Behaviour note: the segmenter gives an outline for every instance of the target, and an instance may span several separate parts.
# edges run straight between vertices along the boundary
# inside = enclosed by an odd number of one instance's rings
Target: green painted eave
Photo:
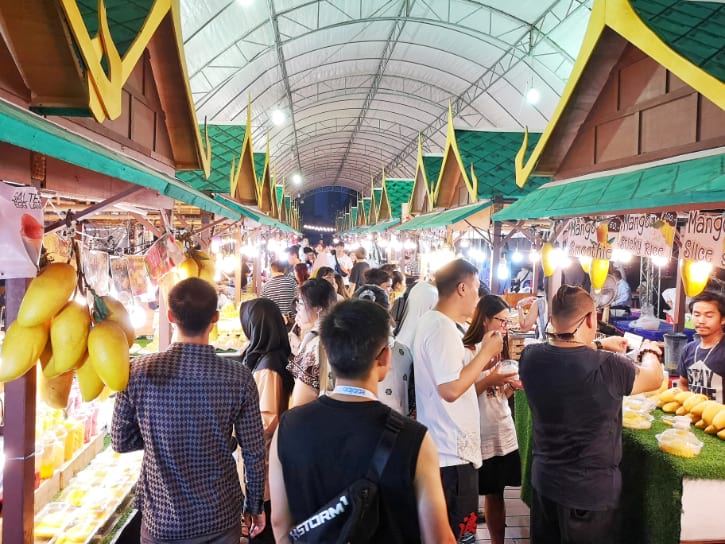
[[[155,170],[122,154],[102,146],[91,140],[74,133],[31,112],[0,99],[0,141],[22,148],[31,150],[86,169],[95,172],[154,190],[161,194],[219,215],[235,220],[239,219],[239,214],[219,203],[205,194],[168,175]]]
[[[385,182],[386,190],[391,210],[391,217],[396,217],[400,218],[402,212],[401,205],[410,201],[410,197],[414,186],[414,180],[410,179],[387,179]]]
[[[639,16],[666,44],[680,55],[721,81],[725,82],[725,7],[720,3],[698,2],[678,0],[629,0],[632,6]]]
[[[366,234],[371,233],[375,233],[384,231],[400,223],[401,219],[397,217],[386,221],[369,226],[365,231]]]
[[[209,178],[205,178],[203,171],[177,171],[177,177],[195,189],[202,191],[225,193],[230,192],[230,176],[232,160],[238,165],[247,127],[238,125],[208,125],[209,139],[212,151],[211,170]],[[204,127],[200,125],[199,129],[204,142]],[[257,175],[261,175],[260,171]]]
[[[489,207],[493,204],[491,201],[482,201],[472,204],[418,216],[411,220],[399,226],[396,230],[418,230],[443,227],[455,224]]]
[[[125,54],[140,31],[155,0],[105,0],[108,23],[113,41],[121,57]],[[91,37],[98,34],[98,0],[77,0],[78,7]]]
[[[541,178],[531,178],[523,188],[519,188],[515,182],[515,174],[514,159],[524,139],[524,133],[516,132],[482,131],[462,130],[456,129],[455,133],[456,141],[464,166],[469,176],[471,164],[478,180],[477,199],[492,199],[498,197],[509,199],[519,199],[543,184],[545,180]],[[527,156],[531,153],[540,137],[541,133],[529,133]]]
[[[214,194],[214,199],[234,210],[238,212],[243,216],[263,225],[278,229],[287,232],[297,233],[297,231],[288,225],[269,216],[257,210],[252,209],[236,201],[225,195],[218,194]]]
[[[428,184],[428,191],[432,194],[440,174],[443,160],[443,156],[423,156],[423,166]]]
[[[725,155],[717,155],[645,168],[632,172],[600,176],[584,180],[558,184],[554,182],[544,186],[495,214],[493,219],[497,221],[567,217],[584,215],[617,214],[637,211],[674,210],[684,206],[691,208],[698,205],[702,208],[719,208],[725,206]]]

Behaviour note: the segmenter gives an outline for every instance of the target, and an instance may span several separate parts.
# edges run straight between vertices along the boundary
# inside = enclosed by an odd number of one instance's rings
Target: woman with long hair
[[[312,323],[310,329],[302,338],[298,353],[288,365],[288,369],[296,379],[292,394],[291,406],[298,406],[314,400],[319,395],[321,390],[328,390],[329,376],[324,351],[320,342],[318,330],[321,320],[337,302],[336,292],[328,281],[321,279],[312,279],[304,283],[300,289],[300,305],[298,309],[298,319],[302,313],[302,319]]]
[[[291,355],[291,351],[286,328],[281,312],[274,302],[265,298],[258,298],[243,303],[240,308],[240,319],[243,331],[250,342],[242,355],[243,364],[250,369],[258,389],[260,410],[262,418],[268,465],[270,444],[282,414],[287,408],[295,380],[287,369]],[[275,543],[269,520],[264,530],[249,542]],[[264,506],[268,521],[270,518],[270,498],[268,485],[265,481]]]
[[[471,358],[480,348],[481,342],[485,334],[490,331],[500,331],[505,339],[502,354],[493,358],[485,368],[476,384],[476,390],[479,400],[480,418],[482,465],[479,469],[479,494],[485,497],[484,508],[485,518],[492,544],[503,544],[505,533],[505,505],[503,491],[506,486],[517,486],[521,484],[520,460],[515,428],[509,405],[508,399],[520,385],[516,372],[501,371],[498,366],[502,358],[508,358],[507,330],[509,321],[509,306],[503,299],[495,295],[484,295],[478,302],[471,323],[463,339],[463,343],[470,351]]]
[[[294,265],[294,274],[299,287],[306,281],[310,278],[309,269],[305,263],[298,263]]]

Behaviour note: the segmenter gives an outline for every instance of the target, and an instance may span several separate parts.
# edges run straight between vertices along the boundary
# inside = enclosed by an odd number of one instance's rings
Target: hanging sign
[[[158,280],[185,259],[182,251],[176,244],[173,236],[169,234],[165,234],[150,247],[144,258],[149,276],[154,286],[158,285]]]
[[[147,294],[148,288],[148,274],[145,263],[144,257],[139,255],[132,255],[125,258],[132,295],[140,297]]]
[[[704,261],[721,268],[725,268],[725,219],[721,213],[705,213],[694,210],[689,212],[688,219],[682,233],[681,257],[693,261]]]
[[[29,278],[37,276],[37,268],[43,237],[44,230],[42,201],[35,187],[16,187],[0,182],[0,256],[0,279],[13,278]]]
[[[564,236],[565,250],[568,256],[573,257],[587,256],[596,259],[611,259],[612,248],[610,247],[611,241],[608,229],[608,221],[603,221],[598,224],[594,221],[585,218],[575,217],[570,220],[567,230]]]
[[[608,223],[608,229],[613,239],[612,245],[616,248],[627,251],[634,255],[642,257],[656,257],[671,258],[672,248],[676,226],[676,212],[666,212],[661,214],[630,214],[613,218]]]

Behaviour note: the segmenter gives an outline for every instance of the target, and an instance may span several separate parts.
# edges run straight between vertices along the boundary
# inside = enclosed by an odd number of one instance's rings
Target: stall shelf
[[[621,508],[623,533],[621,544],[676,544],[680,542],[725,542],[725,527],[721,522],[721,499],[725,494],[725,442],[691,426],[691,430],[704,445],[699,456],[691,459],[680,458],[663,452],[659,449],[655,435],[668,428],[661,420],[663,412],[655,410],[653,426],[647,430],[622,429],[623,455],[621,465],[623,484]],[[525,393],[519,390],[515,397],[515,420],[522,465],[522,499],[531,505],[532,419]]]

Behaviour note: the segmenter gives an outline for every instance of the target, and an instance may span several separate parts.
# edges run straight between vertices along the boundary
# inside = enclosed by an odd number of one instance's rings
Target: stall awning
[[[725,153],[645,168],[635,171],[563,183],[554,182],[547,184],[494,215],[494,221],[552,218],[586,215],[598,215],[645,211],[699,209],[704,207],[717,208],[725,207]]]
[[[493,202],[489,200],[485,200],[472,204],[432,213],[419,216],[399,226],[396,230],[418,230],[442,227],[455,224],[491,206]]]
[[[216,193],[214,195],[214,200],[228,207],[242,215],[262,225],[276,228],[285,232],[296,233],[298,232],[290,226],[259,211],[250,208],[233,200],[227,196]]]
[[[42,117],[8,102],[0,99],[0,140],[15,146],[33,151],[105,175],[154,190],[161,194],[207,211],[235,220],[240,218],[239,214],[202,193],[186,185],[173,177],[157,171],[143,164],[66,129]]]
[[[363,231],[364,234],[381,232],[386,230],[400,223],[400,218],[393,218],[391,220],[375,224],[370,226]]]

